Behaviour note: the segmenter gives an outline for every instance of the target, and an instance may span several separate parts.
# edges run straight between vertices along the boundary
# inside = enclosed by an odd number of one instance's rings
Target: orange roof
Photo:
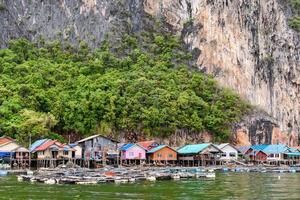
[[[152,140],[153,141],[146,141],[138,142],[139,145],[146,149],[148,149],[152,146],[150,145],[153,145],[153,143],[157,143],[156,142]]]
[[[15,141],[11,138],[6,136],[4,136],[0,138],[0,145],[10,142]]]
[[[65,147],[63,146],[64,145],[59,142],[55,140],[50,140],[46,142],[34,150],[37,151],[43,151],[50,147],[52,145],[56,145],[61,148]]]

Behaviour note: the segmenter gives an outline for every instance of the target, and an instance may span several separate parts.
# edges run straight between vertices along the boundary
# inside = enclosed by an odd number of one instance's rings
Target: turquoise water
[[[112,184],[90,185],[46,185],[37,183],[17,182],[16,176],[0,177],[0,199],[30,199],[34,200],[49,199],[73,199],[125,199],[166,199],[170,200],[175,199],[185,200],[194,199],[279,199],[300,199],[300,174],[280,174],[258,173],[219,173],[215,180],[191,180],[169,181],[141,182],[130,184],[122,184],[118,185],[113,183]]]

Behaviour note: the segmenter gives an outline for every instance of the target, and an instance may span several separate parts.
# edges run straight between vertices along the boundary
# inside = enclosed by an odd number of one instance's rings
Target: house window
[[[232,152],[228,155],[231,157],[236,157],[236,153]]]
[[[274,154],[269,154],[271,155],[267,156],[273,158],[274,156]]]
[[[129,152],[129,156],[132,156],[130,157],[134,156],[134,152]]]
[[[226,153],[222,153],[221,155],[222,157],[226,157]]]
[[[169,154],[168,156],[169,158],[173,158],[173,154]]]
[[[38,155],[44,155],[44,151],[40,151],[39,153],[38,151]]]
[[[279,158],[279,154],[275,154],[275,157],[278,158]]]
[[[68,155],[68,151],[63,151],[63,155]]]
[[[159,152],[157,155],[158,158],[161,158],[162,156],[161,152],[160,154]]]

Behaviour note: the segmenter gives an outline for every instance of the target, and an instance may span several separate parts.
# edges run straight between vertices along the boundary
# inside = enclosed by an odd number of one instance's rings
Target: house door
[[[141,159],[142,155],[143,154],[139,153],[139,159]]]
[[[56,159],[58,154],[58,152],[56,151],[52,151],[52,158]]]

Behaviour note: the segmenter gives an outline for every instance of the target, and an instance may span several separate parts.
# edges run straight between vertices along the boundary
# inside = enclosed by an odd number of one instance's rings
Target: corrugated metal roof
[[[130,148],[136,144],[129,143],[128,144],[124,144],[121,148],[120,146],[120,151],[126,151]]]
[[[14,141],[13,139],[7,136],[3,136],[1,137],[0,138],[0,145],[8,143]]]
[[[78,144],[79,143],[71,143],[67,145],[70,146],[72,148],[76,147]]]
[[[292,152],[288,153],[285,153],[286,155],[291,156],[300,156],[300,152]]]
[[[218,144],[214,145],[216,146],[220,149],[224,148],[226,146],[231,144],[227,143],[220,143],[222,144]]]
[[[84,141],[90,140],[94,138],[101,136],[99,135],[94,135],[90,136],[78,141],[77,143],[86,142]]]
[[[101,137],[112,141],[116,143],[118,143],[118,141],[108,137],[102,135],[96,134],[98,135],[93,135],[78,141],[77,142],[77,143],[81,143],[95,138],[97,137]]]
[[[268,154],[277,153],[282,153],[287,152],[289,148],[287,147],[289,146],[281,144],[278,144],[274,145],[269,145],[262,150],[263,152]]]
[[[244,154],[249,150],[250,146],[240,146],[242,147],[238,147],[238,151],[242,153],[243,154]]]
[[[151,141],[144,141],[138,142],[139,145],[146,149],[149,149],[152,145],[154,146],[160,146],[158,145],[154,145],[152,144],[158,144],[153,140]]]
[[[155,153],[155,152],[160,150],[161,149],[165,147],[169,147],[166,145],[160,145],[158,146],[153,148],[146,153]]]
[[[252,145],[250,148],[256,151],[259,151],[264,149],[270,144],[260,144],[258,145]]]
[[[295,153],[300,152],[298,148],[292,147],[291,147],[287,150],[290,150],[288,151],[292,153],[297,152]]]
[[[34,151],[35,149],[47,141],[49,140],[47,139],[40,139],[42,140],[38,140],[33,143],[30,147],[30,149],[29,147],[30,152]]]
[[[58,147],[59,148],[63,148],[64,146],[63,144],[55,140],[48,140],[48,141],[44,143],[35,149],[34,151],[43,151],[50,147],[50,146],[54,145]]]
[[[177,152],[180,154],[196,154],[202,151],[211,145],[211,143],[204,143],[200,144],[196,144],[186,145],[178,149]]]
[[[29,150],[27,148],[23,147],[19,147],[15,149],[14,148],[13,152],[29,152]]]

